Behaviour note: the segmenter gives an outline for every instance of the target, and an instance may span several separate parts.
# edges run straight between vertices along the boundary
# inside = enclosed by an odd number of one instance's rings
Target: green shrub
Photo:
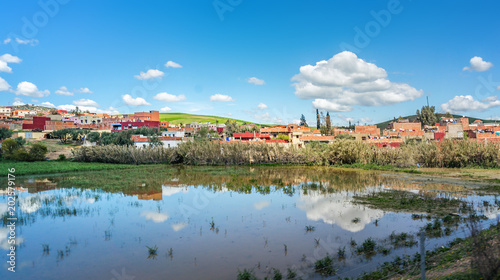
[[[45,160],[46,156],[48,150],[47,147],[42,144],[36,143],[32,145],[30,150],[29,153],[29,161],[40,161]]]

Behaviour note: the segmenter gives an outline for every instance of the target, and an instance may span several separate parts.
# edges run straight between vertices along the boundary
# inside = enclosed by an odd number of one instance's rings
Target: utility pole
[[[428,96],[426,96],[427,102],[427,107],[429,107],[429,100]]]
[[[425,241],[425,232],[423,231],[421,231],[420,236],[420,246],[421,264],[421,280],[425,280]]]

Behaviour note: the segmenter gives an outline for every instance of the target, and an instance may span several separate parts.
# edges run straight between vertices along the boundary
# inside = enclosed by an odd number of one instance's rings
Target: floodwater
[[[376,209],[356,202],[356,197],[392,188],[429,197],[447,197],[489,207],[477,208],[486,216],[485,223],[494,221],[500,213],[496,204],[499,200],[493,196],[481,196],[475,190],[461,186],[418,182],[377,173],[328,168],[286,167],[264,167],[192,168],[157,166],[141,166],[134,169],[18,177],[15,184],[19,187],[16,208],[16,238],[17,244],[15,273],[8,271],[8,230],[7,194],[0,195],[0,217],[3,216],[3,225],[0,229],[0,250],[1,254],[0,279],[236,279],[239,270],[251,269],[260,279],[270,275],[277,268],[286,276],[287,269],[291,268],[303,279],[322,279],[314,270],[314,262],[328,254],[333,257],[338,277],[356,277],[397,256],[412,255],[419,250],[418,246],[394,248],[387,241],[390,234],[405,232],[414,235],[430,220],[412,218],[411,212],[396,212],[385,209]],[[358,245],[370,237],[391,251],[386,255],[380,253],[370,256],[359,254],[350,244],[353,239]],[[452,232],[426,241],[427,250],[444,245],[455,237],[467,235],[464,225],[452,226]],[[345,258],[337,259],[338,250],[345,247]],[[150,254],[147,247],[158,249]]]

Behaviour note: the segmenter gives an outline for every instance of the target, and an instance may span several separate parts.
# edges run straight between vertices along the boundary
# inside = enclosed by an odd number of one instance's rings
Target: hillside
[[[194,122],[209,122],[214,124],[218,122],[219,124],[223,124],[228,120],[232,121],[236,121],[237,124],[252,123],[252,122],[229,118],[214,116],[196,115],[192,114],[180,113],[160,113],[160,121],[168,121],[172,124],[188,124]]]
[[[469,118],[469,123],[473,123],[476,120],[480,120],[484,122],[495,122],[491,120],[477,118],[466,116],[464,117]],[[384,122],[378,123],[376,124],[378,128],[384,129],[387,128],[388,124],[394,120],[389,120]],[[417,116],[415,115],[411,115],[409,116],[405,116],[401,118],[405,119],[409,119],[411,121],[416,120]],[[460,118],[464,116],[462,115],[452,115],[454,119],[455,118]]]

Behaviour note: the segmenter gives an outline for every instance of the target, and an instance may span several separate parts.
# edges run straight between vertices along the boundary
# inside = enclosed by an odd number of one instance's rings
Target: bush
[[[41,144],[37,143],[36,143],[32,145],[30,150],[29,153],[29,160],[32,161],[40,161],[45,160],[46,156],[48,150],[47,147]]]
[[[58,159],[58,160],[62,161],[66,160],[66,156],[63,154],[59,154]]]
[[[6,140],[2,142],[2,154],[5,159],[14,159],[14,152],[20,147],[19,143],[12,139],[6,139]]]

